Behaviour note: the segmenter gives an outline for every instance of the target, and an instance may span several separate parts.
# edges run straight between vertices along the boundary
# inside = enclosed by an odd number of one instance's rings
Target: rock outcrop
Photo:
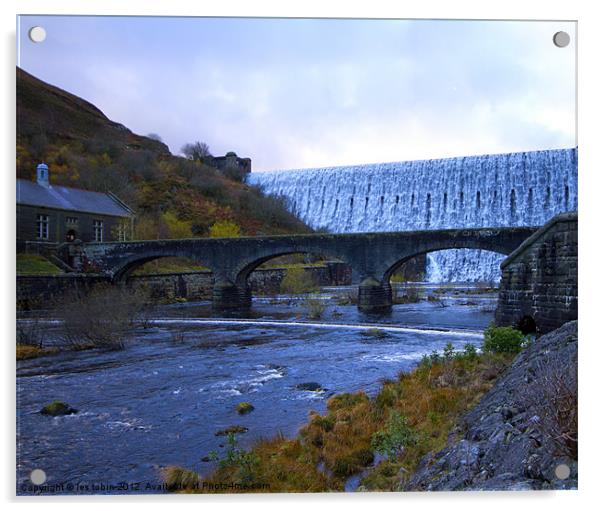
[[[540,338],[518,355],[511,366],[474,408],[465,415],[457,429],[451,434],[446,447],[438,453],[425,456],[405,490],[502,490],[577,489],[577,321],[573,321]]]

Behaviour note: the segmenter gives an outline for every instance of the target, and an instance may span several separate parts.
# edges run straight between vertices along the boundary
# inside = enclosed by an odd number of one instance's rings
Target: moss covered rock
[[[254,406],[251,404],[247,402],[242,402],[237,405],[236,410],[239,414],[245,414],[250,412],[254,410]]]
[[[63,402],[59,401],[53,401],[53,402],[43,407],[39,412],[44,415],[56,416],[69,415],[77,413],[78,411],[67,404]]]
[[[322,391],[323,389],[319,383],[315,382],[307,382],[305,383],[300,383],[295,386],[296,389],[301,390],[307,391],[318,392]]]
[[[226,428],[222,430],[217,431],[214,436],[226,436],[230,434],[235,434],[246,433],[248,430],[248,428],[243,426],[238,425],[234,425]]]

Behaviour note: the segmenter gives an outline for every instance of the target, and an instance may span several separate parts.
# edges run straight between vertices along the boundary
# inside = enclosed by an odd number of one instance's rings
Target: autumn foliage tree
[[[227,220],[225,221],[217,222],[211,226],[209,233],[210,237],[214,238],[227,237],[240,237],[240,227],[235,223]]]

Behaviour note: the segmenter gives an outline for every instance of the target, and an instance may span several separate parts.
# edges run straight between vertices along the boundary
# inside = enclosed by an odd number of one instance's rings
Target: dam
[[[541,226],[558,213],[577,211],[577,148],[571,148],[424,160],[250,173],[246,178],[249,184],[258,186],[267,193],[284,198],[288,208],[314,229],[334,233],[410,231],[467,228]],[[431,282],[472,281],[499,281],[502,255],[483,250],[459,249],[432,253],[427,256],[426,279]]]

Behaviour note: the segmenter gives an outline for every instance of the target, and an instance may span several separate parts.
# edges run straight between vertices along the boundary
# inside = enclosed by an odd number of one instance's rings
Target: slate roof
[[[107,193],[96,192],[73,188],[53,185],[46,187],[30,180],[17,179],[17,187],[16,192],[17,204],[36,206],[65,210],[100,214],[121,217],[130,216],[134,213],[117,198]]]

